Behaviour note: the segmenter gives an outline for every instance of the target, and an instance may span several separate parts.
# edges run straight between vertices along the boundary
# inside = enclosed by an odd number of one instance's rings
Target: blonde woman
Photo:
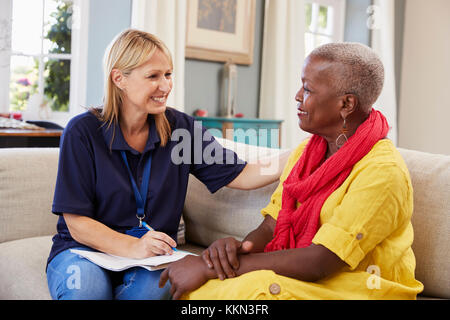
[[[239,160],[236,154],[222,147],[211,137],[194,141],[195,130],[205,133],[204,129],[195,124],[193,118],[166,106],[166,102],[172,88],[172,76],[173,66],[170,52],[158,38],[150,34],[136,30],[126,30],[113,41],[105,56],[105,87],[104,106],[100,109],[93,109],[72,119],[67,126],[62,137],[58,173],[52,210],[59,218],[47,266],[48,286],[53,299],[169,299],[168,286],[158,288],[160,272],[134,268],[118,273],[108,271],[72,253],[70,249],[94,250],[120,256],[139,259],[164,254],[170,254],[177,245],[176,236],[187,188],[189,174],[193,174],[213,192],[225,186],[241,189],[257,188],[277,180],[281,173],[283,162],[273,175],[259,175],[260,164],[248,164]],[[213,156],[234,161],[219,162],[206,161],[197,155],[207,149],[216,151]],[[179,143],[170,137],[176,130],[181,130],[189,136],[183,135],[183,146],[191,145],[180,152]],[[158,231],[149,232],[141,226],[144,221]],[[178,156],[187,161],[174,161],[173,156]]]

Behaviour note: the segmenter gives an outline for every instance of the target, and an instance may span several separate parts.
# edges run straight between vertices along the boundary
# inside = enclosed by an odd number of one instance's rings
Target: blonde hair
[[[108,125],[108,130],[113,123],[117,124],[119,120],[120,110],[120,106],[122,103],[122,92],[113,82],[111,75],[112,69],[118,69],[125,75],[129,75],[134,69],[142,65],[159,49],[168,59],[171,67],[173,68],[173,62],[170,51],[160,39],[149,33],[133,29],[128,29],[119,34],[111,43],[105,53],[104,60],[104,103],[102,111],[93,110],[99,119]],[[154,115],[156,129],[160,138],[162,146],[165,146],[169,140],[171,133],[170,125],[164,113]],[[113,133],[113,140],[115,134]]]

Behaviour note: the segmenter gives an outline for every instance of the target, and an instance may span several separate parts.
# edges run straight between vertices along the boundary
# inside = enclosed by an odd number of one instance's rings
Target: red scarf
[[[385,138],[389,130],[387,120],[380,112],[373,109],[366,121],[360,125],[354,135],[330,158],[323,162],[327,151],[327,140],[317,135],[313,135],[300,158],[283,184],[282,207],[279,213],[274,233],[274,238],[265,248],[265,252],[287,249],[307,247],[311,245],[313,239],[319,227],[321,209],[326,199],[346,180],[354,165],[362,159],[373,147],[379,140]],[[301,204],[297,209],[297,201]]]

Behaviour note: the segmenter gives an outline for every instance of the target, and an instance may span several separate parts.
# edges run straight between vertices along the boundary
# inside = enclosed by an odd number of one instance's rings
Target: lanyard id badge
[[[146,230],[145,228],[142,228],[142,222],[145,217],[145,205],[146,203],[150,176],[152,160],[152,154],[150,154],[148,159],[145,165],[141,185],[139,190],[138,188],[130,168],[126,155],[125,151],[121,151],[121,155],[124,162],[127,168],[129,174],[132,187],[135,196],[137,209],[136,216],[139,221],[139,229]]]

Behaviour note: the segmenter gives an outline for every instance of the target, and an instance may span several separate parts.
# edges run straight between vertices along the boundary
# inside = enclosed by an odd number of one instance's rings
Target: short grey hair
[[[359,99],[361,106],[366,109],[363,111],[369,111],[380,95],[384,84],[384,68],[381,60],[374,50],[360,43],[329,43],[321,46],[312,51],[310,56],[318,57],[330,62],[334,62],[340,65],[339,72],[335,72],[333,85],[339,94],[355,94]]]

